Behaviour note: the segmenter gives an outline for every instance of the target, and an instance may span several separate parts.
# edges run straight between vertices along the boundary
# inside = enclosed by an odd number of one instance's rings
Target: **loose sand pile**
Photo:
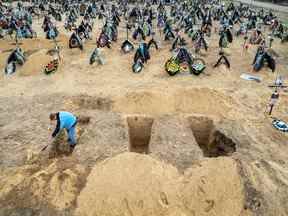
[[[88,177],[86,186],[81,192],[77,200],[78,208],[75,215],[91,216],[100,215],[104,216],[123,215],[158,215],[176,215],[221,215],[225,216],[238,215],[249,215],[249,212],[244,210],[244,198],[243,185],[237,170],[236,163],[231,159],[227,158],[211,159],[200,162],[190,169],[186,171],[184,175],[180,174],[175,167],[153,159],[147,156],[131,153],[126,153],[106,160],[94,167]]]
[[[5,209],[7,216],[10,209],[9,207],[16,204],[16,206],[28,208],[38,206],[52,206],[49,208],[61,211],[71,208],[74,204],[79,192],[84,185],[87,171],[83,166],[76,164],[76,161],[71,158],[63,158],[61,159],[51,160],[48,165],[42,166],[38,164],[27,165],[16,169],[11,169],[7,170],[1,174],[0,183],[0,205],[3,212],[0,211],[0,215],[5,215]],[[17,200],[17,203],[13,203],[13,200]]]
[[[23,76],[27,76],[38,75],[42,73],[44,73],[44,69],[47,64],[52,60],[53,60],[53,57],[47,54],[48,49],[42,49],[38,51],[36,49],[34,53],[27,58],[27,60],[23,66],[19,68],[19,75]]]

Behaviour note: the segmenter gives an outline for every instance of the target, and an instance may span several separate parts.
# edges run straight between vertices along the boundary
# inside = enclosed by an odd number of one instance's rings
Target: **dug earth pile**
[[[58,70],[55,74],[47,76],[42,70],[52,57],[46,53],[55,46],[40,34],[38,38],[23,40],[21,48],[29,54],[27,63],[12,76],[0,75],[0,215],[84,215],[110,216],[114,215],[197,216],[248,216],[252,215],[283,216],[288,215],[288,135],[274,129],[271,125],[271,120],[263,115],[272,90],[268,87],[275,79],[275,75],[265,68],[257,74],[263,79],[261,83],[251,82],[240,79],[240,75],[250,71],[256,48],[252,47],[244,55],[241,49],[242,39],[238,39],[226,49],[231,62],[230,71],[224,66],[214,69],[213,67],[218,57],[218,35],[213,35],[209,40],[209,52],[205,53],[207,68],[204,73],[198,77],[189,74],[169,77],[164,69],[164,63],[172,55],[169,51],[171,44],[163,41],[160,51],[151,51],[152,58],[140,74],[133,74],[131,68],[133,54],[123,55],[120,51],[121,43],[126,37],[123,25],[117,42],[111,48],[102,50],[107,63],[103,66],[89,65],[89,57],[95,46],[95,36],[99,34],[99,27],[94,28],[93,39],[85,42],[84,50],[69,50],[68,45],[69,36],[62,34],[59,38],[62,59]],[[54,146],[39,154],[41,148],[47,144],[51,131],[47,130],[50,112],[61,110],[70,111],[79,116],[89,116],[91,121],[87,124],[79,124],[78,131],[79,142],[72,155],[67,155],[66,138],[61,136],[55,141]],[[282,73],[287,72],[288,46],[276,40],[273,48],[279,55],[277,70]],[[13,40],[0,40],[0,68],[3,72],[9,50],[14,49]],[[283,91],[274,115],[287,121],[288,93]],[[40,22],[36,22],[34,27],[38,32],[42,31]],[[66,32],[59,23],[60,32]]]

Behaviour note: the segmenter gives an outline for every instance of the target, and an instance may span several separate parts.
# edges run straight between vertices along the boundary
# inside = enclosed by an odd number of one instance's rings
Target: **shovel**
[[[85,125],[90,123],[90,117],[88,116],[79,116],[78,119],[78,123],[83,124]],[[46,145],[40,150],[40,153],[46,150],[48,146],[52,143],[53,139],[56,139],[58,135],[57,136],[53,138],[49,138],[50,142]],[[50,128],[47,129],[50,131]]]
[[[40,153],[46,150],[47,148],[51,143],[48,144],[41,149],[40,152]]]
[[[49,144],[45,146],[41,149],[40,153],[41,152],[42,152],[46,150],[49,145]]]

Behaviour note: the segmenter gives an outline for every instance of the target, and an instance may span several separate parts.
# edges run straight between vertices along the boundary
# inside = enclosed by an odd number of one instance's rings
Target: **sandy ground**
[[[123,55],[120,51],[121,42],[125,40],[125,32],[122,23],[119,33],[118,42],[113,44],[112,49],[103,49],[106,62],[105,66],[89,65],[89,57],[95,47],[96,36],[98,36],[101,24],[97,21],[93,34],[93,40],[85,42],[84,51],[68,49],[69,32],[64,32],[62,24],[58,23],[61,33],[59,38],[62,60],[56,74],[46,76],[43,72],[43,68],[52,58],[44,53],[53,47],[53,43],[45,39],[40,26],[42,22],[36,21],[34,26],[40,38],[23,40],[21,48],[30,54],[27,63],[12,76],[0,76],[0,206],[0,215],[142,215],[228,215],[288,215],[288,206],[287,135],[276,130],[271,125],[271,119],[264,114],[268,100],[273,90],[267,87],[274,82],[276,74],[265,68],[255,75],[259,76],[263,79],[261,83],[243,80],[239,76],[244,72],[249,74],[256,47],[252,47],[244,53],[241,47],[243,38],[237,38],[226,50],[232,66],[229,71],[224,65],[215,69],[211,66],[216,62],[218,54],[218,35],[214,33],[209,40],[209,51],[201,53],[207,64],[206,72],[198,77],[188,74],[169,77],[164,68],[164,63],[171,55],[169,42],[161,42],[161,50],[151,50],[152,58],[140,74],[132,73],[131,65],[134,54]],[[45,146],[51,132],[47,130],[49,123],[48,117],[50,112],[61,110],[70,111],[78,115],[92,117],[89,125],[79,125],[78,130],[79,143],[71,156],[64,156],[67,148],[65,137],[60,139],[58,151],[52,148],[39,154],[40,149]],[[272,47],[279,56],[277,60],[277,72],[287,78],[288,44],[281,44],[277,39]],[[282,90],[279,102],[272,115],[287,121],[288,93]],[[0,41],[0,68],[2,72],[10,50],[14,48],[13,41],[8,39]],[[189,40],[188,48],[192,50],[192,44]],[[130,151],[148,154],[126,153]]]

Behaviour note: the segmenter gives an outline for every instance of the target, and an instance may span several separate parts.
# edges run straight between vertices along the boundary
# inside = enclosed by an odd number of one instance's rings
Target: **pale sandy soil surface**
[[[271,124],[272,120],[264,115],[266,105],[273,90],[267,87],[274,82],[276,74],[265,68],[256,74],[263,79],[261,83],[240,79],[240,74],[251,72],[251,64],[257,47],[252,47],[246,52],[242,51],[243,38],[237,38],[226,50],[232,66],[230,70],[222,66],[216,69],[212,67],[218,57],[218,35],[214,33],[209,40],[209,51],[202,56],[207,62],[206,72],[198,77],[186,73],[170,78],[164,69],[164,63],[172,55],[169,51],[171,43],[161,41],[161,50],[151,50],[151,59],[140,74],[133,74],[131,68],[133,54],[122,55],[119,48],[126,36],[122,23],[119,29],[119,39],[111,48],[102,50],[106,61],[105,66],[89,65],[89,57],[95,46],[96,38],[99,34],[100,26],[97,20],[93,35],[93,40],[85,42],[84,51],[68,49],[69,33],[64,30],[62,24],[58,23],[61,33],[58,39],[61,50],[62,61],[56,74],[46,76],[43,72],[44,65],[52,59],[45,52],[53,47],[53,42],[44,39],[40,21],[35,21],[34,27],[40,37],[36,39],[24,40],[21,48],[30,54],[26,63],[12,76],[8,77],[1,73],[0,82],[0,215],[126,215],[225,216],[264,215],[283,216],[288,215],[288,135],[275,130]],[[51,131],[47,130],[49,123],[48,116],[51,111],[67,110],[78,115],[91,117],[90,124],[78,126],[79,143],[71,156],[63,154],[67,151],[66,140],[57,140],[60,145],[58,150],[52,147],[38,155],[40,149],[46,145]],[[272,47],[279,56],[277,60],[277,72],[287,78],[288,44],[281,44],[277,39]],[[288,93],[282,90],[279,103],[272,114],[276,117],[288,121]],[[0,40],[0,70],[3,71],[10,48],[14,48],[13,40]],[[128,153],[130,150],[149,154]],[[190,40],[188,48],[192,51],[192,44]]]

